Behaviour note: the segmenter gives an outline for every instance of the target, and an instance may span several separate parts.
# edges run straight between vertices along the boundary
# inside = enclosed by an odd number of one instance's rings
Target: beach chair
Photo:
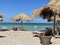
[[[53,35],[52,30],[53,30],[52,27],[45,27],[46,31],[45,35],[48,36]]]
[[[33,32],[34,36],[33,34],[33,37],[38,37],[40,35],[41,36],[45,36],[45,32]]]
[[[17,31],[17,27],[13,27],[12,29],[13,31]]]

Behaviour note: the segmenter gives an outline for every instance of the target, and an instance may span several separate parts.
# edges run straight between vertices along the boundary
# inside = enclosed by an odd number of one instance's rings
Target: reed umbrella
[[[33,21],[33,19],[28,16],[27,16],[23,13],[20,14],[16,16],[11,18],[10,20],[15,21],[22,21],[20,22],[25,21]]]
[[[22,25],[23,21],[28,21],[26,22],[33,21],[33,19],[23,13],[22,13],[10,19],[13,21],[21,21],[21,27],[20,25],[22,31],[22,28],[23,30]]]
[[[28,21],[26,22],[33,21],[33,19],[23,13],[22,13],[16,16],[18,17],[18,18],[21,22],[21,26],[23,22],[24,21]]]
[[[57,0],[50,0],[50,2],[44,7],[33,10],[32,14],[36,17],[39,16],[40,12],[41,14],[41,10],[43,10],[45,8],[49,7],[54,9],[55,7],[54,8],[55,4],[59,1]]]
[[[0,14],[0,21],[3,21],[3,14]]]
[[[43,9],[48,7],[52,8],[52,10],[56,9],[58,5],[59,7],[60,3],[60,0],[50,0],[50,2],[45,6],[44,7],[33,10],[32,14],[36,17],[39,16],[40,12],[41,14],[41,10],[43,10]]]
[[[58,7],[60,4],[58,3],[59,2],[59,0],[51,0],[51,2],[47,5],[45,7],[43,7],[43,9],[40,10],[39,8],[40,12],[37,14],[37,16],[35,16],[36,14],[33,13],[34,16],[36,17],[39,16],[42,17],[43,19],[48,19],[48,21],[50,21],[49,19],[51,19],[52,16],[54,16],[54,21],[53,21],[54,22],[53,31],[52,32],[53,32],[53,35],[56,35],[54,34],[55,33],[55,27],[56,27],[56,15],[60,16],[60,7]],[[38,12],[37,10],[36,12]],[[55,2],[53,3],[53,2]],[[59,4],[59,5],[58,4]],[[58,5],[58,6],[57,5]],[[34,11],[33,12],[34,12]]]

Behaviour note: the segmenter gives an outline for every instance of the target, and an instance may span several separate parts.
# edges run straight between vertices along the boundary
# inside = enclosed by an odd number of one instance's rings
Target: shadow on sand
[[[0,36],[0,38],[5,38],[7,36]]]
[[[60,37],[54,37],[56,38],[60,38]]]

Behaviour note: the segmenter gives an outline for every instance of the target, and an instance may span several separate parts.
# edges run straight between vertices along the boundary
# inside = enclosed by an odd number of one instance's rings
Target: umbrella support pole
[[[54,19],[53,30],[52,32],[54,37],[55,37],[55,33],[56,29],[55,31],[56,27],[56,15],[54,13]]]
[[[54,16],[53,27],[53,31],[52,31],[54,38],[56,34],[56,31],[58,36],[58,31],[57,33],[56,26],[56,11],[58,10],[54,10],[55,12],[54,11]]]
[[[19,31],[23,31],[22,21],[21,19],[21,24],[18,28],[17,30]]]
[[[21,19],[21,25],[22,27],[22,23],[23,23]]]
[[[23,27],[22,25],[23,21],[21,19],[21,31]]]

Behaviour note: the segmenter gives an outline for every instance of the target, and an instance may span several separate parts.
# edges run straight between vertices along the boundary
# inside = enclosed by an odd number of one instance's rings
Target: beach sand
[[[28,31],[1,31],[0,34],[0,36],[4,36],[5,37],[0,37],[0,45],[41,45],[40,42],[39,38],[37,37],[33,37],[33,36],[32,32]],[[52,44],[50,45],[60,45],[60,38],[52,38]]]

